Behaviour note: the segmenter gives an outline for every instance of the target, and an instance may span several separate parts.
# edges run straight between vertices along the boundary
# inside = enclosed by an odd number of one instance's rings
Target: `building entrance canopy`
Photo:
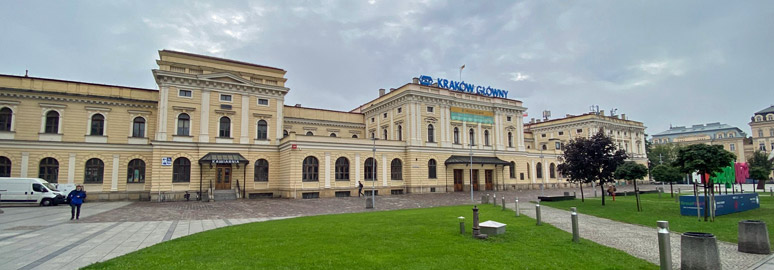
[[[490,157],[472,156],[472,164],[481,164],[502,165],[506,166],[510,165],[510,163],[500,159],[496,157]],[[445,165],[460,164],[471,164],[471,156],[455,156],[457,155],[449,157],[445,162]]]
[[[203,157],[199,160],[199,164],[245,164],[245,165],[249,163],[249,160],[245,159],[241,154],[237,153],[209,153]]]

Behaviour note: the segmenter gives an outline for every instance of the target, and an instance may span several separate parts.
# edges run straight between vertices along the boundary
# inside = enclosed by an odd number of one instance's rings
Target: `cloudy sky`
[[[305,106],[348,111],[376,97],[379,88],[396,88],[422,74],[457,80],[460,65],[466,65],[461,77],[467,82],[508,90],[510,98],[524,101],[530,117],[540,117],[542,110],[550,110],[554,117],[587,112],[592,104],[607,112],[614,108],[632,119],[643,121],[652,135],[675,125],[721,122],[741,127],[749,135],[748,121],[753,113],[774,104],[774,1],[425,1],[255,1],[241,2],[217,1],[7,1],[1,2],[0,73],[22,75],[27,68],[32,76],[150,88],[156,88],[151,72],[160,49],[170,49],[228,58],[286,69],[290,91],[285,104],[301,103]]]

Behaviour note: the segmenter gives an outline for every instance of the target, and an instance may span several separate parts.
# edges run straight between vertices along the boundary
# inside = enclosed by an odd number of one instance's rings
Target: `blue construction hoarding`
[[[758,194],[754,193],[749,193],[747,194],[737,194],[715,195],[715,216],[723,215],[760,208]],[[697,206],[695,197],[692,195],[683,195],[679,197],[680,207],[680,211],[681,215],[692,216],[697,216],[697,207],[699,208],[700,215],[704,215],[704,197],[700,195],[698,199],[699,205]]]

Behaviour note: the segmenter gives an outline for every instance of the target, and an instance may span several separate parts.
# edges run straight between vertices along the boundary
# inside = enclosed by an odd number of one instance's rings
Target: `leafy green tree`
[[[728,151],[724,150],[722,145],[716,145],[696,144],[682,147],[678,151],[677,157],[674,162],[674,165],[678,166],[681,172],[687,174],[697,172],[701,175],[707,174],[711,175],[722,172],[723,168],[728,166],[736,159],[735,154]],[[710,190],[710,179],[704,180],[704,217],[706,222],[708,217],[708,207],[709,203],[707,197]]]
[[[766,153],[761,151],[754,151],[753,156],[748,159],[749,168],[749,172],[750,178],[754,179],[758,181],[758,189],[765,189],[765,183],[774,167],[774,159],[768,159]]]
[[[581,183],[581,194],[583,194],[582,187],[582,183],[589,183],[598,182],[600,188],[602,192],[602,205],[605,206],[605,196],[604,183],[610,182],[614,182],[614,173],[617,167],[624,162],[627,157],[626,153],[622,150],[617,150],[611,138],[606,136],[601,128],[592,138],[579,137],[572,140],[565,146],[562,156],[558,157],[561,163],[558,167],[559,172],[564,176],[568,177],[568,181]]]
[[[662,165],[658,165],[653,168],[651,174],[653,178],[657,181],[662,182],[668,182],[670,185],[670,189],[671,197],[674,197],[673,188],[673,183],[680,181],[682,179],[683,175],[677,167],[671,165],[663,164]]]
[[[653,166],[663,164],[671,164],[676,159],[678,150],[681,148],[679,145],[672,143],[668,143],[666,144],[660,144],[651,146],[647,153],[648,159]]]
[[[642,179],[648,175],[648,168],[641,164],[637,163],[633,161],[626,161],[615,169],[615,178],[622,179],[634,182],[635,195],[636,199],[637,209],[638,212],[642,210],[641,207],[639,195],[639,191],[636,184],[637,180]]]

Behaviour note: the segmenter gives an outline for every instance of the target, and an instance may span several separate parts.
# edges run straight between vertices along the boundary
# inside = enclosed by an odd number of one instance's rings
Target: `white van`
[[[53,185],[42,179],[38,178],[0,178],[0,203],[24,203],[28,204],[33,203],[45,206],[56,205],[65,201],[66,195],[57,190]]]

